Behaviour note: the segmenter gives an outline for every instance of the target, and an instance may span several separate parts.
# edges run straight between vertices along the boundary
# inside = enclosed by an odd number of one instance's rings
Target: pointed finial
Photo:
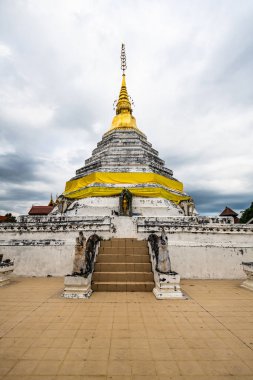
[[[125,70],[127,69],[126,60],[125,46],[126,45],[122,43],[121,52],[121,70],[123,71],[123,75],[125,75]]]
[[[52,192],[51,195],[50,201],[48,205],[49,206],[54,206],[54,200],[53,202]]]
[[[126,62],[125,46],[122,42],[121,53],[121,68],[123,72],[121,88],[118,100],[116,104],[116,114],[124,113],[128,112],[132,114],[131,101],[130,103],[129,97],[127,91],[125,77],[125,71],[127,67]]]
[[[114,108],[116,111],[116,115],[113,119],[111,129],[120,128],[137,128],[135,119],[132,115],[132,109],[133,101],[129,96],[127,91],[126,82],[125,70],[127,69],[126,60],[125,46],[122,42],[121,49],[121,70],[123,71],[122,76],[122,80],[121,87],[118,99],[114,103]]]

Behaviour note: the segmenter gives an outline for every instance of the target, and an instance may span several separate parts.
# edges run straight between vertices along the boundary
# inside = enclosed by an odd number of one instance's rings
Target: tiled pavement
[[[188,300],[171,300],[157,301],[151,293],[94,293],[89,300],[67,300],[60,297],[63,286],[63,278],[16,278],[11,285],[0,288],[0,379],[13,380],[61,380],[111,379],[115,380],[140,379],[144,380],[173,379],[189,380],[194,379],[253,379],[253,292],[239,287],[240,281],[183,280],[182,287],[192,299]]]

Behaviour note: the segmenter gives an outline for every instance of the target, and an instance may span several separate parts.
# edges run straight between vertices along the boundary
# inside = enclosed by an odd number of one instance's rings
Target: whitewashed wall
[[[14,274],[24,276],[45,276],[49,275],[54,276],[61,276],[72,273],[73,265],[74,250],[73,246],[49,246],[45,247],[41,246],[26,246],[6,247],[1,247],[1,252],[4,253],[4,258],[15,258]]]
[[[107,219],[92,221],[67,222],[64,226],[60,223],[56,224],[48,223],[44,225],[37,223],[35,229],[33,224],[24,224],[19,231],[16,224],[13,231],[1,225],[0,232],[0,253],[6,258],[15,258],[15,274],[27,276],[64,276],[72,271],[75,242],[80,230],[87,239],[93,232],[105,239],[113,237],[123,237],[143,239],[147,239],[151,231],[160,234],[161,226],[165,228],[168,239],[172,268],[180,274],[182,278],[211,279],[239,279],[245,277],[241,265],[241,261],[253,261],[253,227],[247,226],[210,224],[206,225],[198,225],[189,218],[189,225],[183,225],[184,220],[173,219],[159,220],[155,219],[139,220],[135,218],[121,217],[112,217],[109,224]]]

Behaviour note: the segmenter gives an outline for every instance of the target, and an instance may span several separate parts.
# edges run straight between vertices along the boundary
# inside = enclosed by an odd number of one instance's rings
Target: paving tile
[[[10,372],[9,374],[12,375],[30,375],[35,372],[34,371],[34,370],[38,363],[39,363],[38,360],[21,360],[17,362],[17,363]]]
[[[71,345],[74,348],[90,348],[91,342],[91,340],[90,339],[80,338],[79,337],[74,339]]]
[[[63,360],[66,354],[67,350],[67,348],[48,348],[43,358],[43,360]]]
[[[109,348],[90,348],[88,351],[87,356],[87,358],[88,362],[90,360],[97,361],[104,360],[108,360],[109,356]]]
[[[158,378],[157,376],[153,374],[154,375],[137,375],[133,374],[132,376],[132,380],[157,380]]]
[[[41,375],[32,375],[28,376],[24,375],[16,375],[18,376],[12,375],[8,375],[3,379],[8,380],[55,380],[56,377],[53,375],[39,376]]]
[[[86,377],[79,375],[81,376],[77,375],[56,375],[55,377],[54,375],[54,380],[84,380],[85,378]],[[100,378],[99,380],[101,380]]]
[[[108,369],[107,374],[108,376],[115,375],[131,375],[132,371],[131,363],[130,361],[122,360],[115,360],[113,361],[109,361],[108,364]]]
[[[32,347],[25,351],[25,352],[22,357],[23,359],[30,360],[39,360],[43,358],[46,353],[48,349],[49,348],[43,347]]]
[[[88,360],[84,362],[84,364],[82,372],[83,375],[87,375],[94,376],[94,375],[98,376],[104,375],[105,377],[107,373],[107,369],[108,361],[106,360]]]
[[[177,380],[228,380],[232,377],[238,380],[251,380],[253,376],[253,302],[253,292],[247,292],[239,288],[240,281],[217,281],[183,280],[183,285],[191,298],[189,301],[157,301],[151,293],[94,293],[88,301],[60,299],[63,278],[21,278],[11,287],[5,287],[5,297],[0,291],[0,324],[2,336],[0,340],[0,380],[49,380],[53,379],[64,380],[128,379],[157,380],[163,378]]]
[[[5,347],[0,347],[0,358],[6,360],[14,360],[21,359],[24,353],[28,349],[25,347],[11,347],[3,348]]]
[[[137,347],[130,350],[130,359],[134,361],[149,361],[154,360],[154,356],[152,354],[151,349],[147,348],[148,347],[144,347],[138,348],[140,347]]]
[[[156,375],[156,370],[153,361],[142,360],[140,361],[132,361],[131,366],[132,364],[132,374],[135,375],[143,375],[147,376],[147,375],[151,377],[152,375]]]
[[[110,342],[111,342],[111,347],[114,348],[129,348],[130,346],[130,340],[128,336],[126,337],[124,336],[119,338],[117,337],[115,338],[113,337]]]
[[[54,342],[54,338],[48,338],[40,337],[40,338],[33,340],[32,344],[29,346],[32,348],[48,348],[48,347],[52,346],[53,342]]]
[[[133,377],[130,375],[125,375],[127,376],[121,375],[111,375],[107,377],[107,380],[133,380]]]
[[[59,337],[61,338],[46,339],[45,342],[45,346],[46,346],[46,342],[48,342],[48,346],[46,347],[58,348],[67,348],[71,346],[74,340],[73,338],[63,338]],[[44,342],[42,342],[42,348],[44,343]]]
[[[57,375],[60,376],[64,375],[67,376],[72,376],[81,375],[83,374],[84,362],[83,360],[65,360],[61,365],[58,371]]]
[[[56,375],[58,372],[59,368],[61,364],[61,361],[57,360],[41,360],[36,367],[36,369],[32,372],[36,375]]]
[[[170,352],[171,356],[171,360],[177,360],[186,361],[193,360],[195,359],[194,354],[194,349],[171,349]]]
[[[229,374],[229,375],[233,376],[248,375],[252,375],[252,371],[249,366],[247,366],[244,362],[240,361],[235,361],[225,361],[224,364]]]
[[[159,360],[157,361],[155,361],[155,365],[156,371],[158,375],[168,376],[172,375],[172,376],[180,374],[178,365],[177,364],[175,361]]]
[[[0,360],[0,376],[3,376],[10,372],[15,366],[17,364],[17,360],[9,360],[3,359],[5,360]]]
[[[89,349],[85,348],[70,348],[67,352],[65,358],[66,361],[70,361],[74,360],[81,361],[86,360],[88,355]]]
[[[109,360],[114,361],[127,360],[131,360],[131,353],[129,349],[127,348],[112,348],[110,349]]]
[[[24,347],[26,348],[31,347],[34,341],[34,338],[21,338],[23,337],[19,338],[15,337],[14,341],[13,346],[18,347]]]
[[[177,361],[177,363],[180,373],[183,375],[191,376],[191,375],[195,376],[204,375],[205,373],[199,364],[199,362],[197,361],[186,360],[184,361]]]

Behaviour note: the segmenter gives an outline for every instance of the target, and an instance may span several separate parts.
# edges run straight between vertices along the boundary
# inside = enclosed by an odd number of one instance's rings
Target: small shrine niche
[[[122,216],[132,216],[132,195],[130,191],[126,189],[124,189],[120,195],[119,200],[119,215]]]

